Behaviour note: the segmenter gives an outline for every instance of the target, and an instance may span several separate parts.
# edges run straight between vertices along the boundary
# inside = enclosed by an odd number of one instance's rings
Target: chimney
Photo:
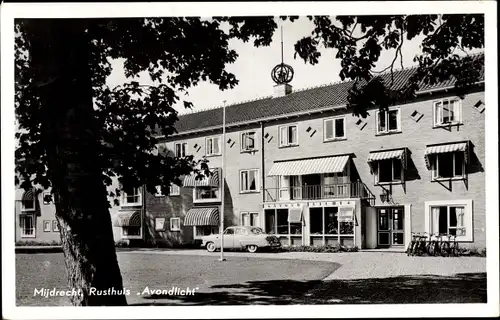
[[[286,83],[282,83],[274,86],[273,98],[281,97],[285,96],[291,93],[292,93],[292,87],[290,84]]]

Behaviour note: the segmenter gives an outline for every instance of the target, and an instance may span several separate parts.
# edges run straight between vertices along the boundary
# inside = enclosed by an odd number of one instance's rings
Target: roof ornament
[[[271,75],[272,80],[278,85],[282,84],[286,84],[292,81],[294,75],[294,71],[292,67],[291,66],[284,63],[283,58],[283,29],[281,26],[281,64],[276,65],[272,70]]]

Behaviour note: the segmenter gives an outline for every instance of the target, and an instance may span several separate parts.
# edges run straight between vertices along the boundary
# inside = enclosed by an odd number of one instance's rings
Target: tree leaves
[[[194,17],[82,19],[77,22],[84,25],[92,50],[89,68],[93,77],[92,81],[95,109],[94,115],[99,126],[99,156],[102,161],[103,181],[109,185],[111,177],[119,176],[123,183],[138,185],[146,183],[150,189],[155,183],[167,186],[178,177],[206,164],[206,159],[197,163],[188,157],[184,159],[175,159],[167,152],[155,153],[157,141],[153,133],[161,133],[165,138],[175,133],[175,121],[179,118],[172,106],[179,101],[178,92],[186,93],[201,81],[209,81],[223,90],[232,88],[238,84],[236,76],[226,70],[226,66],[236,61],[238,55],[229,45],[231,39],[239,39],[258,47],[269,45],[278,26],[275,17],[216,17],[209,19]],[[349,93],[348,104],[356,115],[366,116],[368,107],[378,106],[382,108],[406,99],[411,99],[421,84],[434,84],[452,77],[456,79],[455,90],[463,96],[480,77],[484,58],[460,53],[484,47],[484,16],[476,14],[466,15],[450,14],[446,15],[370,16],[307,16],[313,24],[312,33],[295,43],[295,57],[299,57],[306,63],[317,64],[321,56],[318,46],[334,50],[341,67],[339,75],[342,80],[352,80],[353,86]],[[30,43],[38,33],[29,28],[30,20],[16,20],[15,54],[16,58],[16,117],[19,127],[16,137],[19,143],[16,153],[16,170],[27,188],[33,183],[50,186],[46,165],[46,145],[42,141],[44,116],[35,88],[44,84],[35,82],[35,73],[41,71],[40,66],[32,65],[29,57]],[[393,82],[377,78],[380,72],[374,69],[384,50],[395,50],[394,60],[381,72],[389,71],[392,75],[396,62],[402,59],[403,40],[410,40],[422,37],[421,52],[414,57],[418,66],[405,87],[393,89]],[[108,88],[105,81],[111,72],[110,59],[124,58],[125,75],[132,81],[116,88]],[[153,82],[149,85],[142,85],[133,79],[142,73],[147,73]],[[280,16],[281,21],[296,21],[298,16]],[[193,102],[183,101],[184,108],[194,108]],[[77,23],[67,20],[68,26]]]

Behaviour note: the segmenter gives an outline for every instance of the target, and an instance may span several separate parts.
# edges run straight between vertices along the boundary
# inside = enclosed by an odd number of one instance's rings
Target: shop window
[[[195,226],[195,238],[198,238],[203,236],[207,236],[213,234],[219,234],[219,227],[215,226]]]

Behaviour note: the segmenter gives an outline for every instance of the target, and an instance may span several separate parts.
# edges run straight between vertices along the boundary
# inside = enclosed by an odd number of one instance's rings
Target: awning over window
[[[400,160],[403,167],[404,168],[406,169],[406,148],[400,148],[402,149],[383,151],[379,151],[371,152],[368,157],[367,161],[370,166],[372,166],[374,162],[385,160],[396,159]]]
[[[131,212],[127,212],[119,213],[114,221],[113,225],[116,227],[140,227],[141,225],[141,215],[140,211],[129,211]]]
[[[268,175],[269,176],[278,176],[301,175],[329,173],[338,173],[343,172],[350,157],[349,155],[341,155],[343,156],[338,156],[318,158],[286,161],[275,162],[272,167]]]
[[[196,179],[196,175],[190,175],[185,177],[183,183],[183,187],[218,187],[219,185],[219,169],[215,169],[214,168],[213,173],[210,177],[204,177],[203,179],[199,180]]]
[[[31,190],[24,191],[24,194],[23,192],[21,200],[24,201],[33,201],[34,199],[34,194],[33,190],[29,189]]]
[[[454,152],[464,152],[464,157],[466,164],[468,161],[468,150],[469,142],[460,142],[458,143],[453,143],[427,146],[425,153],[425,160],[427,168],[431,169],[429,157],[433,155],[438,154]]]
[[[184,221],[185,226],[219,226],[219,209],[216,207],[211,207],[209,208],[193,208],[189,210],[186,214]]]
[[[339,219],[339,221],[344,222],[353,221],[354,219],[354,208],[352,207],[339,207],[338,215]]]
[[[291,223],[298,223],[302,222],[302,216],[303,218],[302,210],[303,212],[302,208],[291,208],[289,209],[288,222]]]

